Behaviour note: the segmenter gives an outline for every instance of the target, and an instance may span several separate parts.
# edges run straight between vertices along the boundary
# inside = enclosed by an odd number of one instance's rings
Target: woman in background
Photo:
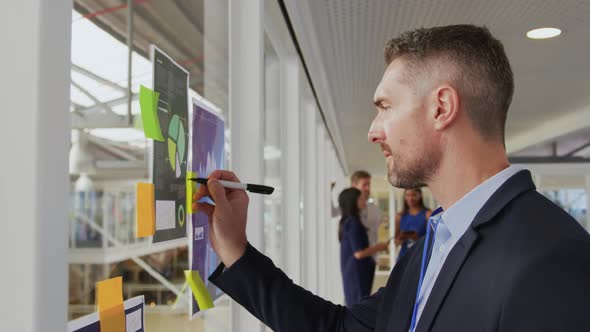
[[[359,302],[364,297],[370,295],[375,271],[375,261],[371,256],[379,251],[386,250],[388,246],[387,242],[379,243],[371,247],[369,245],[367,230],[360,221],[360,211],[366,207],[366,198],[361,193],[361,191],[355,188],[349,188],[342,191],[339,197],[339,204],[341,211],[341,217],[339,227],[339,238],[341,245],[340,253],[341,257],[341,268],[346,305],[351,306]]]
[[[406,189],[404,192],[404,207],[401,213],[396,214],[395,242],[396,246],[401,246],[398,258],[398,261],[419,238],[425,235],[427,222],[433,212],[423,204],[422,192],[420,188],[415,189]]]

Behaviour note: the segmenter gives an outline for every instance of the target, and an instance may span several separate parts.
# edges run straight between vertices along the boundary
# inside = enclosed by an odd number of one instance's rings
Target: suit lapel
[[[447,257],[440,271],[427,301],[416,328],[417,332],[429,331],[437,315],[444,300],[464,263],[479,237],[477,229],[492,221],[495,216],[509,203],[519,195],[535,188],[529,171],[525,170],[519,172],[507,180],[486,202],[477,214],[472,222],[470,227],[453,248]]]
[[[440,308],[460,269],[472,248],[477,241],[478,233],[469,228],[466,233],[450,252],[436,280],[416,327],[416,331],[428,331],[430,328]]]

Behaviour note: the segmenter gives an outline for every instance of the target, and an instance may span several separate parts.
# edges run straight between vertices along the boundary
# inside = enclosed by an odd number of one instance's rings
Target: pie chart
[[[182,122],[179,116],[175,114],[171,118],[168,129],[168,136],[167,140],[168,144],[168,157],[170,165],[172,169],[175,173],[177,178],[181,176],[181,164],[185,161],[186,141],[186,133]]]

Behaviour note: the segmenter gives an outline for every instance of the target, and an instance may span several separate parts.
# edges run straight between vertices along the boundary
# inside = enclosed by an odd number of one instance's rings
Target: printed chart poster
[[[152,45],[151,54],[154,68],[153,73],[153,90],[159,94],[157,105],[157,111],[160,127],[164,141],[154,140],[152,167],[156,213],[156,224],[153,242],[162,242],[186,237],[186,223],[187,219],[186,202],[186,184],[185,180],[187,167],[189,135],[188,118],[188,84],[189,74],[169,57]]]
[[[126,319],[126,332],[144,332],[145,327],[144,314],[144,296],[139,296],[130,299],[124,302],[124,307]],[[109,332],[100,330],[99,313],[96,312],[69,322],[68,323],[67,332]]]
[[[214,107],[207,102],[199,98],[193,98],[193,108],[191,169],[196,177],[206,177],[214,170],[224,168],[225,161],[224,120],[213,111]],[[205,284],[213,301],[219,298],[223,293],[207,280],[220,262],[208,239],[209,228],[207,216],[203,213],[197,212],[191,215],[192,228],[191,233],[192,238],[191,245],[190,269],[198,272]],[[200,311],[199,307],[193,296],[191,296],[191,312],[193,316]]]

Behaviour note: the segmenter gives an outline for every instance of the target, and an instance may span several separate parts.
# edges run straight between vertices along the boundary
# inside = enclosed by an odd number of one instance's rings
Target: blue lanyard
[[[431,218],[428,224],[424,247],[422,256],[420,276],[416,296],[412,317],[410,328],[410,332],[414,332],[417,321],[418,302],[420,294],[420,291],[422,286],[427,264],[426,262],[428,254],[428,250],[430,242],[430,237],[432,222],[433,219]],[[434,230],[436,231],[436,224],[434,224]]]

